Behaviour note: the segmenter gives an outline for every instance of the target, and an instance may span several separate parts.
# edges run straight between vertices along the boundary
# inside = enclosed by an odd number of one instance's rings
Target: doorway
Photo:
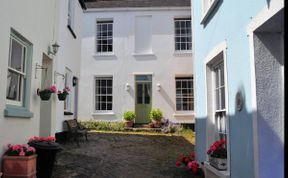
[[[136,116],[135,123],[143,124],[148,123],[150,122],[149,117],[149,112],[151,111],[152,105],[152,75],[136,75],[135,78],[135,94],[136,98],[135,109]]]

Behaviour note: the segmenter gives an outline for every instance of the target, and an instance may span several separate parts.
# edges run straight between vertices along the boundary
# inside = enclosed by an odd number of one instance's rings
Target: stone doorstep
[[[161,132],[161,128],[135,128],[125,127],[125,131],[136,131],[141,132],[139,131],[148,132]]]

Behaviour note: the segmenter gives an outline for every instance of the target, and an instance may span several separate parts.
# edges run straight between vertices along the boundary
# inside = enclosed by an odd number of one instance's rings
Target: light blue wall
[[[224,0],[220,0],[217,7],[208,20],[206,26],[201,25],[200,22],[202,19],[202,0],[196,0],[192,2],[194,25],[193,29],[194,35],[194,48],[195,60],[194,64],[195,78],[196,82],[195,86],[196,94],[195,92],[196,132],[196,144],[197,160],[204,161],[206,157],[206,120],[207,116],[206,109],[207,104],[205,100],[206,96],[204,70],[204,59],[213,48],[225,40],[227,41],[227,81],[228,95],[228,112],[230,124],[230,149],[234,151],[230,152],[231,178],[254,178],[253,142],[252,119],[251,92],[250,60],[249,41],[246,31],[246,27],[251,21],[267,4],[269,0],[244,0],[240,1]],[[242,90],[245,97],[244,109],[240,112],[235,111],[235,95],[238,90]]]

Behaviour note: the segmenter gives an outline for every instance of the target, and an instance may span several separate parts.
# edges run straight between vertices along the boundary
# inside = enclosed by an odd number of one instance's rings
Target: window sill
[[[184,112],[178,111],[178,112],[173,114],[174,117],[183,117],[190,116],[194,116],[194,112],[193,111],[189,112]]]
[[[116,55],[112,52],[108,52],[110,53],[96,53],[92,56],[95,58],[96,57],[116,57]]]
[[[77,38],[76,35],[70,25],[67,25],[67,27],[71,33],[75,40]]]
[[[115,113],[113,112],[108,112],[110,111],[106,112],[97,112],[90,114],[93,116],[104,116],[115,115]]]
[[[4,115],[5,117],[9,117],[26,118],[31,118],[35,115],[34,114],[25,108],[23,107],[10,105],[6,105],[6,108],[4,110]]]
[[[207,169],[214,174],[220,178],[230,178],[230,175],[228,171],[227,170],[225,171],[220,171],[210,165],[209,162],[205,161],[204,164],[205,169]]]
[[[214,1],[203,15],[202,20],[201,19],[200,24],[202,24],[203,25],[207,20],[215,8],[217,4],[219,1],[220,0],[214,0]]]
[[[149,56],[147,57],[151,56],[155,56],[155,54],[153,53],[132,53],[132,55],[136,57],[139,56]]]
[[[73,113],[72,112],[64,111],[64,115],[73,115]]]
[[[192,50],[182,50],[184,51],[178,50],[180,51],[174,51],[174,54],[172,55],[177,56],[188,55],[192,55]]]

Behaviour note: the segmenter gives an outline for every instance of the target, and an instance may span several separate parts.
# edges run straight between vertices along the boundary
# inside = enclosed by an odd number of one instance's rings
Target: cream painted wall
[[[189,111],[188,116],[175,117],[174,114],[184,114],[175,111],[175,75],[193,75],[193,65],[192,54],[177,54],[174,50],[174,17],[186,17],[191,15],[190,8],[179,10],[174,10],[170,8],[169,10],[165,9],[158,10],[152,9],[139,10],[128,9],[130,10],[88,12],[84,13],[83,22],[82,52],[81,63],[81,73],[79,105],[79,119],[84,120],[93,118],[98,120],[117,121],[121,120],[124,111],[135,109],[135,100],[134,73],[153,73],[152,84],[152,107],[160,108],[163,112],[165,117],[173,120],[176,122],[185,122],[194,123],[193,113]],[[113,114],[103,115],[95,115],[94,110],[94,79],[95,75],[113,75]],[[134,38],[135,16],[149,16],[152,15],[151,27],[152,25],[152,51],[153,55],[134,55]],[[95,35],[96,19],[113,19],[113,49],[114,54],[109,56],[99,56],[95,55]],[[125,87],[127,82],[130,86],[130,90],[126,92]],[[161,90],[157,92],[156,87],[158,82],[161,86]]]

